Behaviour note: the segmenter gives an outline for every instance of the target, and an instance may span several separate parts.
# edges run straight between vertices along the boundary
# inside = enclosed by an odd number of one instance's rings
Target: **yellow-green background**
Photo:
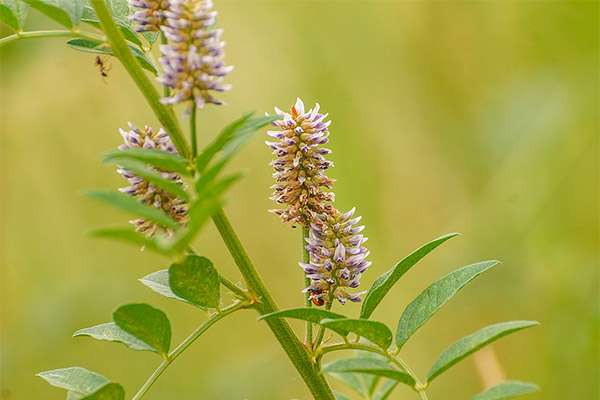
[[[512,319],[538,319],[542,326],[502,339],[493,349],[507,378],[538,382],[543,391],[530,399],[598,399],[598,2],[418,2],[216,1],[220,27],[225,27],[227,61],[237,68],[227,79],[235,88],[223,96],[229,106],[208,108],[199,114],[200,143],[205,144],[222,126],[246,110],[271,111],[274,105],[288,109],[299,95],[309,106],[318,101],[330,117],[337,207],[345,211],[355,205],[363,218],[373,265],[363,277],[361,289],[368,289],[375,278],[419,245],[448,232],[462,232],[418,264],[401,280],[372,317],[395,327],[404,306],[431,282],[460,266],[487,259],[500,259],[504,263],[471,283],[410,340],[402,354],[422,378],[440,352],[460,337],[486,325]],[[161,360],[154,354],[134,352],[119,344],[70,337],[75,330],[109,321],[114,307],[127,302],[146,302],[167,312],[173,324],[173,343],[179,342],[205,318],[190,306],[160,297],[135,280],[168,265],[168,260],[123,244],[87,238],[83,234],[92,227],[123,224],[129,217],[78,195],[85,187],[114,188],[125,184],[112,167],[99,165],[97,154],[120,144],[118,129],[130,122],[158,127],[156,119],[116,59],[105,82],[93,64],[94,56],[67,49],[62,38],[14,43],[2,49],[2,400],[64,399],[64,393],[33,376],[39,371],[79,365],[122,383],[131,396]],[[215,326],[171,367],[148,394],[147,399],[309,399],[309,393],[268,330],[249,310]],[[259,270],[282,309],[302,305],[299,232],[283,226],[270,214],[271,156],[263,132],[244,149],[230,170],[245,170],[248,176],[229,193],[226,210]],[[482,389],[482,380],[471,357],[436,380],[429,390],[431,400],[466,399]],[[213,226],[207,226],[194,245],[198,251],[212,259],[221,272],[235,281],[241,279]],[[57,26],[32,10],[28,27],[40,29]],[[402,387],[391,398],[414,399],[417,395]],[[351,304],[334,309],[356,316],[360,306]]]

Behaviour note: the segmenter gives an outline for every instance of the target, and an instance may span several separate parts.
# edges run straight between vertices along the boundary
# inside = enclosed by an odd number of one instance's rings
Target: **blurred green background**
[[[209,107],[199,115],[201,144],[207,143],[221,127],[247,110],[271,111],[274,105],[288,109],[299,95],[309,107],[317,101],[330,116],[333,170],[338,209],[356,208],[363,217],[373,264],[360,286],[366,291],[375,279],[417,246],[451,231],[463,233],[424,259],[398,283],[372,318],[395,326],[403,308],[430,282],[463,265],[487,259],[501,259],[503,264],[472,282],[407,343],[403,357],[422,378],[440,352],[455,340],[488,324],[514,319],[538,319],[542,326],[500,340],[491,350],[465,360],[439,378],[428,391],[431,399],[465,399],[500,377],[537,382],[543,390],[530,399],[598,399],[598,303],[598,115],[599,103],[598,2],[334,2],[216,1],[220,26],[225,29],[227,61],[237,67],[228,79],[235,88],[223,96],[229,107]],[[125,185],[112,166],[99,165],[98,154],[121,144],[118,128],[131,123],[159,125],[117,59],[104,82],[91,55],[67,49],[64,38],[18,42],[2,48],[2,276],[2,400],[63,399],[64,393],[33,376],[40,371],[77,365],[93,370],[121,383],[132,396],[160,361],[154,354],[133,352],[122,345],[69,336],[78,329],[109,321],[114,307],[127,302],[147,302],[171,316],[175,345],[206,318],[193,308],[155,295],[135,279],[168,266],[169,260],[121,243],[89,239],[84,233],[94,227],[123,224],[129,217],[78,195],[84,188],[114,188]],[[264,323],[256,323],[256,313],[247,311],[214,327],[172,366],[147,395],[146,399],[309,399],[309,393]],[[227,211],[257,267],[283,309],[302,305],[299,232],[283,225],[270,213],[271,155],[261,136],[254,138],[229,169],[246,171],[248,176],[229,193]],[[232,280],[241,278],[213,226],[206,227],[194,246]],[[46,29],[58,26],[31,10],[28,29]],[[392,399],[416,399],[412,391],[399,387]],[[360,306],[351,304],[335,309],[357,316]]]

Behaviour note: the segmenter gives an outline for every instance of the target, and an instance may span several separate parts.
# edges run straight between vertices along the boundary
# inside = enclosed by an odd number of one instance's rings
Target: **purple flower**
[[[159,208],[172,218],[181,226],[187,225],[188,207],[184,200],[155,186],[147,181],[122,168],[117,171],[129,182],[130,186],[118,189],[122,192],[135,197],[141,202]],[[119,146],[119,150],[134,148],[160,149],[178,154],[171,139],[162,128],[156,133],[148,126],[143,130],[128,122],[130,131],[119,129],[125,143]],[[141,219],[136,219],[129,222],[136,226],[137,231],[146,233],[148,238],[163,230],[170,236],[174,233],[171,228],[163,227],[152,221]],[[159,170],[162,176],[186,187],[179,174]]]
[[[271,164],[275,171],[273,175],[278,183],[271,187],[274,191],[271,199],[278,203],[288,205],[285,209],[268,210],[282,217],[283,222],[298,223],[308,228],[314,218],[312,214],[331,214],[336,209],[329,203],[334,201],[334,194],[322,191],[323,187],[330,189],[335,180],[327,177],[324,172],[334,164],[325,159],[324,155],[330,154],[330,150],[318,146],[328,142],[328,127],[332,121],[324,122],[327,115],[319,113],[319,105],[306,112],[302,101],[298,98],[290,113],[286,113],[275,107],[275,112],[283,118],[272,123],[282,131],[268,131],[269,135],[279,141],[266,143],[277,157]]]
[[[164,13],[168,0],[128,0],[129,5],[133,8],[140,9],[127,17],[133,21],[137,32],[154,31],[159,31],[160,27],[164,22]]]
[[[196,107],[202,109],[208,103],[220,105],[222,101],[214,98],[212,93],[230,90],[231,85],[222,83],[223,78],[234,68],[225,64],[223,48],[225,44],[221,39],[223,31],[219,29],[212,29],[216,21],[217,11],[209,11],[212,7],[212,0],[168,0],[168,8],[164,13],[167,22],[160,28],[167,39],[171,43],[159,46],[163,56],[160,60],[165,74],[157,79],[160,83],[172,89],[172,95],[161,99],[162,104],[172,105],[191,100]]]
[[[336,210],[329,214],[317,214],[315,220],[311,223],[306,248],[310,254],[310,264],[299,263],[312,282],[303,292],[310,294],[310,299],[315,299],[318,303],[331,301],[336,298],[342,305],[348,300],[355,302],[361,301],[360,294],[365,292],[350,294],[346,289],[359,287],[361,276],[372,263],[365,260],[369,253],[367,249],[361,246],[368,239],[359,233],[365,226],[355,227],[361,218],[352,218],[355,208],[344,214]]]

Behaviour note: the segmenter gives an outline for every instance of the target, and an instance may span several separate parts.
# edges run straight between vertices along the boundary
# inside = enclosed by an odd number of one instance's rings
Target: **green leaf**
[[[72,39],[67,42],[67,45],[76,50],[90,53],[108,55],[113,55],[112,51],[107,43],[98,40],[84,39]],[[133,54],[138,60],[143,68],[155,74],[158,72],[153,65],[140,50],[130,43],[129,47]]]
[[[330,372],[329,375],[343,383],[364,397],[368,396],[368,388],[365,388],[361,382],[357,374],[353,373],[340,373]]]
[[[406,308],[400,318],[396,334],[396,343],[399,349],[405,344],[408,339],[438,311],[442,307],[463,287],[480,274],[498,264],[498,261],[493,260],[478,263],[466,266],[451,273],[433,283],[414,299]]]
[[[147,167],[145,163],[136,160],[126,159],[121,159],[118,163],[119,166],[139,177],[151,183],[155,186],[168,192],[188,202],[191,200],[188,195],[182,187],[182,186],[173,180],[166,177],[160,172],[151,167]]]
[[[115,21],[118,27],[126,40],[131,42],[135,44],[140,47],[142,47],[142,43],[139,38],[137,34],[129,25],[125,25],[119,21]],[[103,32],[100,22],[96,19],[87,18],[83,18],[81,21]]]
[[[192,304],[191,302],[183,298],[178,296],[174,293],[169,285],[169,269],[165,269],[153,273],[146,276],[138,280],[152,290],[157,293],[168,298],[176,299],[187,303]],[[199,307],[205,309],[205,307]]]
[[[66,12],[73,24],[73,25],[78,26],[81,20],[86,2],[86,0],[57,0],[56,3],[57,6]]]
[[[87,396],[82,398],[82,400],[124,400],[125,396],[125,392],[121,385],[114,383],[108,383],[97,390],[93,393]]]
[[[68,394],[67,395],[66,400],[79,400],[84,396],[80,394],[75,392],[70,391],[66,393]]]
[[[166,358],[170,347],[171,335],[171,329],[169,321],[166,315],[161,311],[146,304],[130,304],[119,307],[113,314],[113,318],[116,324],[122,329],[149,345]]]
[[[387,400],[395,388],[398,384],[398,381],[391,380],[387,380],[383,385],[379,391],[373,396],[373,400]]]
[[[427,378],[429,382],[463,359],[487,345],[507,335],[523,329],[538,325],[538,321],[509,321],[492,325],[484,328],[455,342],[444,351],[435,362],[430,371]]]
[[[89,336],[98,340],[102,340],[122,343],[131,349],[141,351],[155,351],[155,349],[120,328],[113,322],[109,322],[95,326],[78,330],[73,335],[73,337],[80,336]]]
[[[16,18],[18,23],[18,28],[20,31],[24,27],[28,13],[29,9],[29,5],[21,0],[2,0],[2,4],[8,7]]]
[[[191,176],[191,172],[188,168],[189,165],[187,160],[177,155],[164,150],[156,149],[130,148],[129,149],[117,150],[106,152],[101,155],[103,163],[110,163],[117,164],[123,159],[140,161],[151,165],[157,168],[165,171],[176,172],[182,175]]]
[[[212,262],[205,257],[193,255],[188,255],[182,263],[173,263],[169,269],[169,284],[174,294],[187,300],[193,304],[202,307],[210,307],[215,308],[219,305],[220,297],[220,286],[218,272],[214,267]]]
[[[292,318],[307,321],[318,324],[324,319],[346,319],[344,315],[334,313],[326,310],[315,308],[297,308],[293,309],[290,309],[263,315],[258,318],[258,321],[271,318]]]
[[[334,393],[333,391],[336,400],[352,400],[351,398],[347,396],[342,393],[334,391]]]
[[[0,20],[13,30],[13,31],[18,32],[19,30],[19,23],[16,17],[10,8],[3,4],[0,4]]]
[[[80,367],[68,367],[70,368],[65,368],[42,372],[35,375],[47,381],[50,385],[85,395],[93,393],[99,387],[109,382],[106,378],[96,373],[92,372]]]
[[[343,332],[350,331],[369,340],[384,349],[388,349],[392,342],[392,332],[386,325],[380,322],[358,319],[336,319],[338,320],[321,321],[320,325],[335,331],[343,335]]]
[[[142,248],[146,248],[165,255],[171,255],[171,252],[167,249],[157,246],[155,241],[146,237],[146,236],[135,231],[133,227],[127,227],[125,228],[101,228],[90,231],[88,235],[92,237],[105,238],[128,242]],[[154,236],[156,238],[161,236]]]
[[[167,227],[173,228],[177,228],[176,222],[167,215],[158,209],[149,205],[144,204],[140,202],[133,197],[117,191],[111,190],[89,190],[83,193],[88,197],[98,200],[128,212],[142,218],[151,220]]]
[[[384,297],[398,280],[413,266],[420,260],[444,242],[458,235],[458,233],[451,233],[436,239],[422,246],[404,258],[388,271],[377,278],[368,292],[362,305],[360,319],[368,319]]]
[[[150,45],[150,48],[152,48],[152,46],[156,41],[158,38],[160,33],[159,32],[145,31],[147,32],[142,32],[141,34],[146,40]]]
[[[327,373],[336,372],[353,372],[369,374],[388,378],[413,386],[416,384],[413,378],[409,375],[396,369],[382,360],[367,358],[352,358],[350,359],[346,359],[336,360],[323,366],[322,370]]]
[[[116,20],[125,22],[129,23],[127,16],[129,15],[130,11],[129,5],[127,0],[107,0],[108,5],[112,15]]]
[[[73,24],[69,14],[59,7],[56,0],[53,1],[49,0],[45,1],[37,0],[21,0],[30,5],[30,7],[34,8],[60,24],[68,28],[69,29],[73,29]]]
[[[381,377],[373,375],[365,374],[358,374],[358,376],[361,381],[366,389],[369,396],[372,396],[377,385]],[[354,350],[354,358],[368,358],[381,360],[387,363],[387,358],[380,354],[374,353],[369,351],[361,350]],[[376,345],[364,337],[360,337],[358,342],[363,344]]]
[[[471,400],[503,400],[512,398],[527,394],[531,394],[540,390],[538,386],[532,383],[517,381],[506,381],[492,387],[479,394],[472,397]]]

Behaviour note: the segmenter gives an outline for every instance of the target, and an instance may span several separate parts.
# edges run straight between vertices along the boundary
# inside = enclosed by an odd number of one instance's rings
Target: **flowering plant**
[[[16,33],[0,40],[1,46],[26,37],[73,36],[66,44],[78,50],[95,53],[103,76],[108,73],[100,56],[113,56],[121,61],[163,126],[139,128],[129,122],[129,130],[120,130],[124,143],[118,149],[103,154],[103,162],[115,164],[129,185],[118,190],[89,190],[88,196],[133,214],[132,227],[97,229],[94,235],[121,240],[172,258],[170,267],[142,277],[141,282],[160,295],[191,305],[209,313],[208,319],[171,351],[171,324],[165,313],[147,304],[126,304],[114,310],[113,321],[77,331],[74,335],[124,343],[129,349],[158,353],[163,361],[131,399],[142,399],[160,376],[188,347],[217,322],[241,310],[255,310],[272,332],[316,399],[347,399],[346,394],[332,392],[326,376],[339,380],[364,399],[388,399],[398,385],[407,385],[422,399],[427,399],[427,388],[440,375],[466,357],[503,336],[537,325],[536,321],[510,321],[488,326],[453,343],[437,358],[425,380],[419,378],[399,355],[409,338],[470,281],[499,263],[491,260],[465,266],[433,282],[404,309],[394,335],[386,324],[370,319],[374,311],[403,275],[425,256],[457,233],[446,234],[420,247],[375,279],[370,289],[357,292],[362,277],[372,265],[355,209],[343,212],[334,207],[333,180],[324,174],[334,164],[327,160],[330,122],[317,105],[308,111],[299,98],[288,112],[275,108],[274,116],[255,117],[250,112],[227,126],[205,148],[198,150],[196,130],[198,110],[225,103],[214,96],[232,87],[223,82],[233,67],[226,65],[222,30],[216,28],[216,13],[210,0],[146,0],[112,1],[109,6],[102,0],[92,0],[89,8],[84,0],[54,3],[35,0],[4,1],[0,7],[2,21]],[[271,210],[284,224],[300,228],[304,258],[297,262],[305,273],[305,289],[297,297],[304,300],[304,306],[280,311],[221,207],[228,188],[240,178],[240,174],[222,176],[224,167],[255,133],[271,123],[275,128],[267,133],[276,141],[266,141],[276,158],[272,162],[275,181],[272,200],[283,207]],[[125,388],[96,373],[76,366],[38,373],[51,384],[68,390],[68,399],[125,399]],[[246,283],[239,286],[221,274],[209,259],[198,254],[191,246],[199,230],[212,219]],[[476,395],[472,399],[505,399],[538,390],[534,384],[508,380]],[[68,31],[22,31],[29,6],[64,25]],[[182,102],[185,107],[183,119],[189,122],[189,142],[185,137],[173,110]],[[354,357],[321,363],[328,353],[355,349]],[[303,341],[290,327],[287,318],[305,321]],[[361,302],[360,318],[350,318],[332,307],[344,310]],[[156,76],[156,81],[164,86],[162,97],[142,68]],[[160,36],[160,57],[157,63],[151,49]],[[81,22],[99,30],[95,33],[79,30]],[[340,342],[328,343],[333,334],[341,338]],[[221,296],[222,285],[228,295]]]

